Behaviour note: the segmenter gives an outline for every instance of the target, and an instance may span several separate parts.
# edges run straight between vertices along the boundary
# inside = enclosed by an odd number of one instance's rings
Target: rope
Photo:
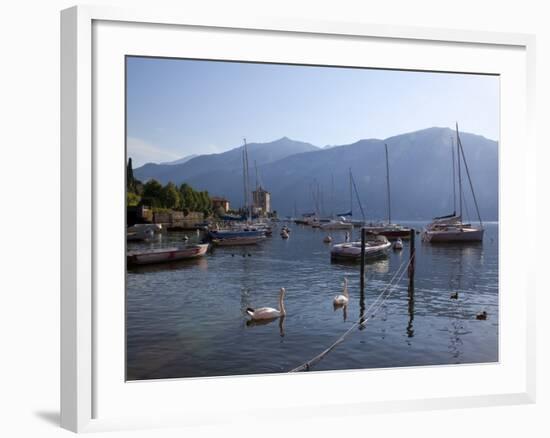
[[[378,310],[391,295],[392,291],[391,288],[393,282],[401,269],[402,271],[396,283],[399,283],[410,265],[415,256],[413,255],[406,264],[406,266],[404,261],[397,270],[388,284],[382,291],[370,306],[366,309],[365,314],[371,316],[363,316],[357,321],[332,344],[327,348],[316,356],[291,370],[289,372],[309,371],[314,364],[318,362],[338,345],[345,340],[345,339],[357,326],[362,326],[374,316]],[[390,291],[378,306],[371,315],[371,310],[385,293],[390,289]]]

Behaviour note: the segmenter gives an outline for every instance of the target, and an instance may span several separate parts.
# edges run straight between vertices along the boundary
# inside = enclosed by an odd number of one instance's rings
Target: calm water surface
[[[280,239],[276,226],[272,237],[256,246],[216,248],[204,258],[194,261],[129,269],[127,276],[127,380],[286,372],[312,358],[326,348],[360,318],[359,265],[330,263],[330,246],[322,241],[327,232],[290,224],[292,231],[289,240]],[[361,330],[357,329],[312,369],[327,370],[491,362],[498,361],[498,224],[488,223],[483,244],[425,244],[416,236],[417,257],[414,300],[408,299],[406,274],[386,302]],[[409,248],[407,242],[403,251],[390,253],[387,259],[370,262],[366,267],[365,307],[371,305],[402,263],[408,259]],[[246,307],[277,306],[280,287],[286,287],[286,318],[264,324],[247,324]],[[194,239],[200,238],[193,232],[168,234],[151,244],[128,244],[128,249],[165,246],[181,241],[185,233]],[[349,279],[350,302],[346,311],[333,309],[332,298],[341,292],[344,275]],[[484,309],[489,313],[486,321],[476,320],[476,314]],[[332,232],[335,242],[343,241],[344,232]],[[449,299],[450,292],[459,292],[459,300]],[[409,223],[419,231],[424,223]]]

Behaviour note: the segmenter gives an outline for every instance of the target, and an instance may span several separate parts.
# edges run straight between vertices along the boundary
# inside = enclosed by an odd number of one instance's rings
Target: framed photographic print
[[[432,408],[530,402],[534,396],[532,269],[523,255],[530,244],[516,230],[533,223],[534,173],[531,122],[533,103],[533,40],[531,36],[334,23],[170,14],[77,6],[62,13],[62,426],[75,431],[207,423],[251,417],[268,419],[280,415],[302,416]]]

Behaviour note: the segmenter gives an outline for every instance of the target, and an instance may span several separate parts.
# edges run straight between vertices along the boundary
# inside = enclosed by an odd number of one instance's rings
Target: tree
[[[193,201],[192,196],[193,190],[188,184],[184,183],[182,184],[181,184],[179,189],[180,193],[181,203],[181,208],[184,210],[191,211],[193,206]]]
[[[157,181],[152,179],[143,185],[143,191],[142,198],[148,202],[151,206],[156,207],[162,206],[162,196],[163,188],[161,184]]]
[[[127,192],[136,193],[135,181],[133,173],[132,159],[131,156],[128,160],[127,167]]]
[[[170,181],[166,186],[162,188],[161,197],[161,202],[163,207],[173,209],[178,209],[181,205],[180,198],[180,194],[175,185]]]
[[[139,195],[136,194],[131,192],[127,192],[127,206],[129,207],[133,207],[138,205],[141,199]]]

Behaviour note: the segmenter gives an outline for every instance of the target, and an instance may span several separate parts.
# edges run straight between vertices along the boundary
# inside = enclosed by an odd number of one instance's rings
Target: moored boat
[[[188,259],[192,259],[204,256],[208,250],[209,244],[194,244],[180,247],[172,247],[160,248],[136,251],[131,251],[127,253],[127,265],[141,265],[171,262]]]
[[[396,250],[402,250],[403,248],[403,242],[401,238],[399,238],[394,242],[393,247],[393,249]]]
[[[453,192],[454,212],[449,215],[434,218],[432,222],[426,226],[422,236],[424,241],[432,243],[463,242],[480,242],[483,240],[484,230],[471,178],[460,138],[457,123],[456,128],[457,150],[458,188],[459,200],[459,215],[456,214],[455,166],[454,151],[454,145],[451,145],[453,170]],[[462,213],[464,203],[462,190],[461,163],[464,163],[465,168],[475,207],[479,222],[479,226],[474,226],[469,223],[464,223]]]
[[[388,214],[387,223],[373,224],[366,225],[364,228],[368,234],[383,235],[390,240],[402,239],[406,239],[410,238],[410,228],[397,224],[393,224],[391,220],[391,201],[390,178],[389,166],[388,149],[387,144],[385,144],[386,172],[387,205],[387,212]]]
[[[484,234],[484,229],[481,227],[472,226],[471,224],[464,224],[458,215],[456,223],[448,223],[444,224],[433,222],[426,227],[423,236],[424,241],[433,243],[444,242],[481,242]]]
[[[350,230],[353,228],[353,224],[350,222],[343,220],[331,220],[330,222],[324,223],[320,225],[320,228],[324,230]]]
[[[356,241],[354,242],[350,242],[333,245],[331,249],[331,258],[335,259],[359,261],[361,258],[361,241]],[[391,247],[391,244],[385,236],[381,235],[373,236],[367,239],[365,243],[365,259],[372,259],[385,256],[387,255],[388,251]]]
[[[210,231],[209,234],[214,244],[219,246],[242,245],[248,245],[255,244],[265,239],[265,232],[261,230],[245,229],[247,230],[228,230]]]
[[[126,234],[127,241],[144,241],[151,240],[154,236],[162,231],[162,224],[136,224],[129,227],[128,226]]]
[[[410,228],[397,224],[370,224],[364,227],[364,228],[368,234],[375,235],[383,235],[390,240],[403,239],[410,239]]]

